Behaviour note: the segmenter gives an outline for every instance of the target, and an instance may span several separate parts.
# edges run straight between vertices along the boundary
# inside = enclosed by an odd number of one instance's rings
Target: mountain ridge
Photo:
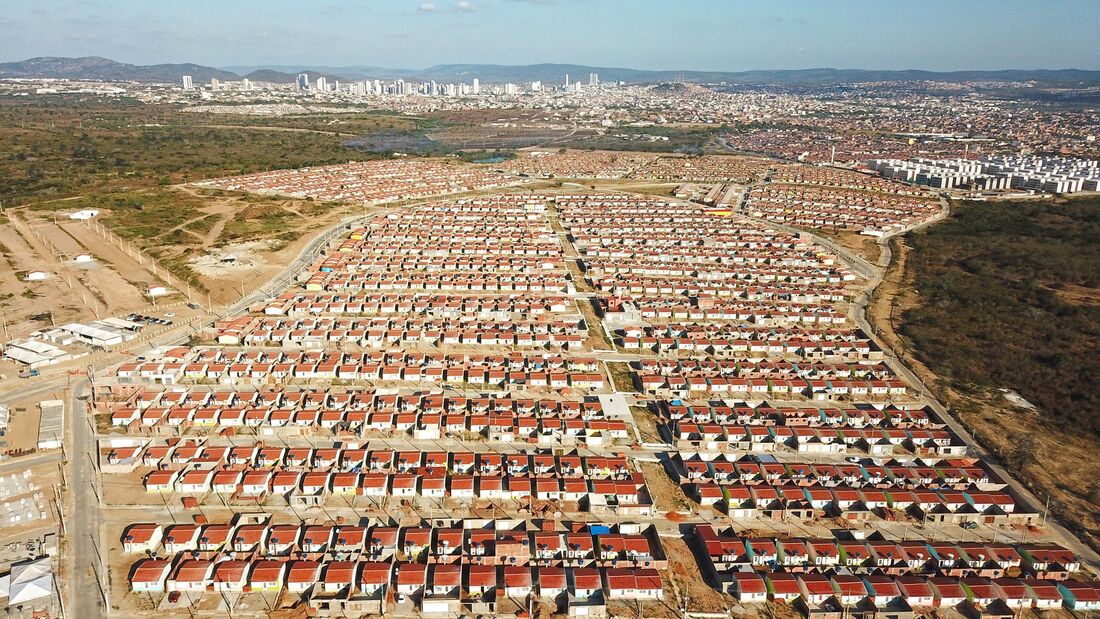
[[[218,68],[189,63],[169,63],[150,65],[135,65],[95,56],[77,58],[45,56],[0,64],[0,78],[57,78],[170,83],[179,81],[182,75],[191,75],[197,84],[211,79],[238,80],[244,77],[257,81],[291,82],[298,73],[308,73],[311,80],[323,74],[328,79],[352,80],[365,79],[403,79],[419,81],[468,81],[476,77],[485,83],[541,81],[559,84],[568,73],[572,80],[587,81],[590,73],[597,73],[602,81],[621,81],[633,83],[652,83],[672,81],[703,83],[726,82],[731,84],[824,86],[836,84],[890,81],[941,81],[945,82],[1006,81],[1033,82],[1049,86],[1071,86],[1100,85],[1100,71],[1077,69],[1012,69],[939,72],[916,69],[894,70],[817,68],[807,69],[767,69],[743,71],[650,70],[557,63],[517,65],[452,63],[435,65],[422,69],[391,69],[366,65],[350,65],[345,67],[276,65],[239,66]]]

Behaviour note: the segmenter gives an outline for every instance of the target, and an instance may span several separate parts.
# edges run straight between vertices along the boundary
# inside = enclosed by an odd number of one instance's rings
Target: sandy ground
[[[32,317],[52,312],[53,322],[58,323],[94,316],[93,311],[81,303],[81,298],[95,300],[95,293],[84,287],[69,266],[54,258],[45,244],[37,239],[28,227],[6,224],[0,227],[0,241],[13,253],[8,258],[20,271],[40,269],[50,273],[46,281],[32,282],[19,281],[14,278],[5,280],[5,287],[0,290],[0,295],[12,294],[11,306],[5,307],[4,318],[7,323],[10,337],[25,336],[30,332],[50,325],[49,317],[42,321],[33,321]]]
[[[88,290],[92,293],[104,308],[106,314],[116,314],[125,310],[131,310],[147,303],[140,287],[147,287],[148,278],[138,279],[141,275],[131,272],[127,278],[120,272],[118,266],[106,259],[102,250],[109,244],[101,238],[91,247],[82,246],[64,229],[54,224],[45,224],[35,228],[55,247],[62,251],[66,260],[62,266]],[[75,263],[72,257],[78,253],[90,253],[94,260],[90,263]]]
[[[263,254],[269,251],[270,243],[266,241],[248,241],[250,242],[237,243],[210,250],[206,253],[193,259],[189,263],[193,269],[205,278],[213,280],[221,280],[240,279],[270,265]]]
[[[244,194],[232,194],[205,196],[196,188],[184,185],[174,188],[178,191],[199,197],[206,203],[195,217],[179,227],[196,239],[194,245],[174,247],[190,256],[188,263],[199,276],[203,284],[209,291],[212,300],[217,303],[230,303],[260,286],[282,270],[284,265],[292,261],[310,240],[336,223],[346,215],[364,212],[360,210],[335,209],[323,215],[306,217],[297,209],[301,201],[289,199],[279,202],[278,207],[299,217],[288,231],[300,232],[300,237],[288,243],[271,244],[264,240],[247,241],[223,245],[219,243],[225,225],[243,209],[249,207]],[[204,234],[200,235],[186,229],[188,223],[200,220],[210,215],[215,215],[220,219]],[[222,263],[220,259],[231,254],[238,258],[235,264]]]
[[[148,262],[143,259],[139,261],[134,254],[129,253],[113,242],[109,242],[85,224],[77,222],[60,224],[64,230],[91,251],[96,260],[108,264],[124,278],[143,291],[147,286],[156,282],[162,281],[160,277],[154,277],[150,270]]]
[[[148,285],[162,280],[153,275],[149,262],[141,264],[116,245],[107,241],[84,223],[66,220],[56,224],[49,218],[30,212],[24,211],[10,217],[17,218],[16,222],[0,225],[0,240],[10,253],[4,257],[11,269],[0,277],[0,295],[13,295],[5,300],[4,316],[8,324],[10,337],[20,337],[50,325],[49,319],[32,322],[31,317],[52,311],[54,324],[78,320],[91,320],[100,317],[124,315],[131,312],[153,313],[154,309],[146,293]],[[45,282],[20,282],[10,271],[24,271],[39,268],[50,273]],[[91,254],[93,262],[77,263],[72,259],[78,254]]]
[[[869,236],[851,232],[847,232],[833,233],[821,230],[815,230],[815,232],[834,241],[841,246],[849,250],[873,264],[877,264],[880,254],[880,249],[876,238]]]
[[[34,448],[37,444],[40,418],[41,412],[36,401],[8,402],[10,415],[10,424],[6,436],[1,440],[7,443],[0,451],[26,449]]]

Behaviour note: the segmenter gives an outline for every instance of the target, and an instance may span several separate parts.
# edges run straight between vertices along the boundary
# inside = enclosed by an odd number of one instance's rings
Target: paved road
[[[84,399],[90,394],[90,385],[84,380],[73,388],[70,399],[69,432],[70,475],[69,484],[73,506],[67,521],[67,537],[69,541],[69,576],[64,584],[68,586],[68,608],[81,610],[75,615],[81,617],[104,616],[105,587],[107,582],[105,564],[98,551],[100,528],[99,490],[94,447],[94,433]]]

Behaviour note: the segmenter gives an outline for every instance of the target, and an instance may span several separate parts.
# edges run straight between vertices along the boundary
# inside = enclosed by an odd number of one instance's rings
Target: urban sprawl
[[[195,181],[187,188],[345,203],[346,219],[308,244],[287,271],[211,319],[173,325],[164,312],[59,324],[6,341],[3,361],[35,375],[71,365],[92,378],[86,393],[42,402],[37,452],[59,450],[66,416],[80,468],[75,513],[59,515],[72,542],[80,605],[104,604],[111,616],[262,616],[297,608],[305,616],[460,616],[679,617],[765,615],[776,603],[815,618],[1016,617],[1026,610],[1100,611],[1100,585],[1085,573],[1092,552],[1046,518],[1048,507],[972,447],[970,437],[875,335],[863,316],[862,298],[880,269],[836,240],[845,234],[873,245],[946,216],[946,197],[1097,191],[1097,117],[978,96],[951,97],[881,82],[825,93],[678,84],[650,86],[602,82],[597,74],[521,84],[350,81],[301,74],[290,84],[182,80],[179,85],[33,80],[0,81],[0,91],[22,97],[76,92],[184,105],[193,113],[260,115],[350,114],[373,108],[411,115],[440,111],[518,110],[512,128],[663,138],[667,129],[693,123],[725,127],[715,136],[725,155],[535,146],[487,163],[403,156]],[[5,527],[48,516],[57,489],[3,470]],[[14,567],[3,586],[29,600],[54,599],[50,559]],[[149,297],[202,306],[179,281],[148,288]],[[73,230],[96,230],[110,218],[87,210],[61,213]],[[128,358],[96,367],[96,361],[124,349]],[[631,189],[667,184],[661,195]],[[879,97],[891,88],[900,93],[885,106]],[[58,278],[40,269],[23,278]]]

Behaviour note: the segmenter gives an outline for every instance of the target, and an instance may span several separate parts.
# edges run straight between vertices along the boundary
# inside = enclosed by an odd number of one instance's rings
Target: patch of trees
[[[967,202],[956,204],[949,220],[907,238],[912,248],[908,258],[921,306],[904,313],[901,333],[911,340],[920,359],[957,388],[970,391],[1006,388],[1016,391],[1058,421],[1100,436],[1100,198],[1018,203]]]

